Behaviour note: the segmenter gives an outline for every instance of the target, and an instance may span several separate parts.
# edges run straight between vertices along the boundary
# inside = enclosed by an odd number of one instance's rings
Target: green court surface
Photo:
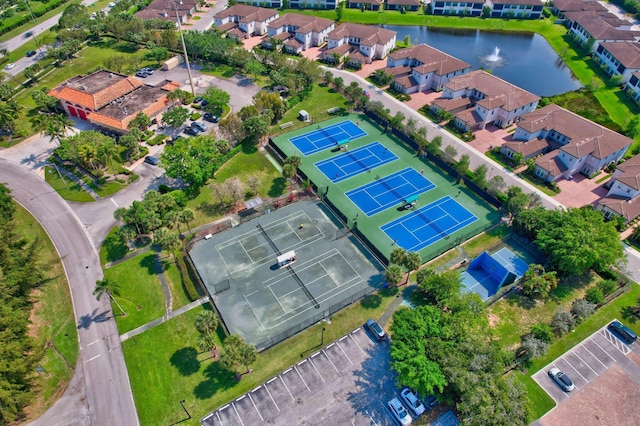
[[[351,228],[355,226],[383,256],[387,258],[396,245],[380,228],[384,225],[413,212],[402,207],[402,201],[378,213],[368,217],[344,194],[348,192],[409,167],[413,168],[433,183],[436,187],[420,195],[415,207],[419,209],[448,195],[476,216],[478,220],[418,250],[424,262],[476,235],[499,221],[500,217],[499,212],[466,187],[455,183],[455,179],[434,164],[418,156],[413,149],[390,134],[385,133],[383,128],[363,115],[352,114],[347,116],[342,116],[276,137],[272,140],[278,148],[288,156],[296,155],[301,158],[301,170],[318,189],[318,193],[328,199],[347,219],[347,226]],[[364,130],[368,135],[349,142],[349,151],[379,141],[399,158],[335,183],[314,165],[318,162],[342,154],[340,150],[330,148],[305,156],[290,142],[290,138],[306,133],[318,126],[324,128],[346,120],[351,120]]]

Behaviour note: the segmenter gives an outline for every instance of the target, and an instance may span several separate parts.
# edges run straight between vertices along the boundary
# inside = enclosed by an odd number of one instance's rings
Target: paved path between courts
[[[209,297],[204,297],[195,301],[176,310],[166,314],[162,317],[152,321],[139,327],[135,329],[120,335],[121,343],[145,331],[155,327],[167,321],[193,309],[205,303],[209,302]]]
[[[378,322],[384,327],[388,322],[393,314],[404,301],[409,301],[409,298],[412,293],[417,287],[416,283],[412,283],[402,289],[400,289],[394,300],[389,306],[386,311],[382,314]]]

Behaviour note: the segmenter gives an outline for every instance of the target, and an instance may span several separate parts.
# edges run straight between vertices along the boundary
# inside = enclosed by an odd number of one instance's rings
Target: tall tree
[[[246,343],[239,335],[230,335],[224,340],[222,350],[220,356],[220,363],[223,368],[237,373],[237,367],[241,365],[247,367],[247,372],[249,372],[249,366],[257,359],[257,353],[256,348]]]
[[[402,279],[403,274],[402,267],[399,265],[391,263],[387,268],[385,274],[385,278],[388,283],[391,287],[395,287],[399,284]]]
[[[164,113],[162,117],[162,120],[171,127],[178,128],[182,126],[187,120],[189,116],[189,109],[182,107],[176,107]]]
[[[407,282],[412,271],[416,270],[422,265],[422,260],[420,254],[416,252],[409,252],[405,257],[403,263],[402,261],[403,266],[407,269]]]
[[[219,324],[219,319],[216,313],[212,311],[207,310],[199,313],[194,320],[194,324],[197,331],[202,334],[214,334]]]
[[[530,200],[529,195],[525,193],[519,186],[510,186],[507,190],[507,198],[503,206],[506,212],[512,217],[517,216],[521,212],[529,206]]]
[[[213,110],[218,109],[222,110],[223,107],[229,103],[230,97],[229,93],[225,91],[214,86],[210,86],[201,97],[209,103],[204,108]]]
[[[139,112],[134,119],[129,122],[128,127],[129,129],[136,128],[143,132],[147,130],[152,123],[152,119],[143,112]]]
[[[447,302],[459,295],[461,286],[460,277],[456,271],[448,271],[441,273],[433,273],[422,277],[423,279],[417,283],[420,289],[425,292],[426,296],[438,306],[443,306],[447,304]]]
[[[120,296],[120,286],[114,281],[104,278],[106,279],[96,281],[96,285],[93,294],[97,298],[98,302],[104,294],[112,301],[116,304],[124,316],[126,313],[118,302],[114,296]]]

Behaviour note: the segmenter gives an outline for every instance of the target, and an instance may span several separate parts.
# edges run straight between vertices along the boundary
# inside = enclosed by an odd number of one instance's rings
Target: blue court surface
[[[351,121],[347,120],[324,128],[320,128],[311,132],[291,138],[290,142],[305,156],[321,151],[330,147],[336,147],[341,142],[353,140],[368,134]]]
[[[421,194],[434,188],[436,186],[413,168],[407,168],[391,175],[386,176],[373,182],[350,191],[345,194],[369,217],[399,203],[409,197]]]
[[[529,267],[527,263],[506,247],[492,254],[485,251],[470,262],[466,271],[461,274],[461,280],[468,290],[479,294],[483,301],[497,293],[501,287],[511,284],[521,278],[525,273]]]
[[[408,251],[418,251],[476,221],[477,217],[448,195],[420,209],[384,225],[380,228],[399,246]]]
[[[334,183],[341,181],[397,159],[396,155],[378,142],[374,142],[325,160],[315,163],[315,166]]]

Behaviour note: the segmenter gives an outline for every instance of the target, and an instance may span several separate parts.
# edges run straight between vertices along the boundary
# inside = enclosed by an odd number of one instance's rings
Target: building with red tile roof
[[[127,133],[129,123],[139,112],[143,112],[153,120],[157,116],[175,104],[165,96],[180,87],[179,83],[167,80],[153,86],[145,84],[136,78],[104,70],[100,70],[90,75],[73,77],[49,92],[49,95],[56,97],[67,114],[90,122],[98,128],[102,128],[121,133]]]

